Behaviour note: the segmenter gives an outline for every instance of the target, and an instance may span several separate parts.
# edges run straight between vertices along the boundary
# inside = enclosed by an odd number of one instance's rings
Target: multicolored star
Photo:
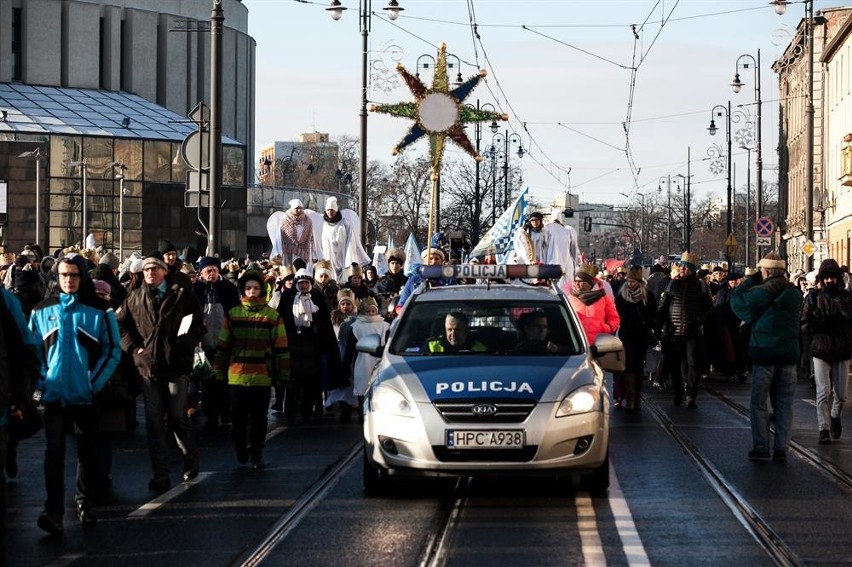
[[[397,64],[397,69],[415,97],[415,101],[386,105],[375,104],[370,107],[372,111],[415,120],[408,133],[392,151],[392,155],[397,155],[403,149],[425,135],[429,136],[432,171],[439,172],[445,145],[446,138],[449,138],[479,162],[483,159],[471,142],[463,128],[466,123],[500,120],[508,121],[508,115],[482,109],[473,108],[463,103],[481,79],[488,73],[483,70],[452,90],[449,89],[446,58],[446,44],[442,43],[439,47],[431,89],[426,87],[419,78],[409,73],[402,64]]]

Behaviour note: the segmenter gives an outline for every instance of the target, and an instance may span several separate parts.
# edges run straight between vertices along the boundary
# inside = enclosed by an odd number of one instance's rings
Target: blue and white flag
[[[410,233],[404,248],[406,256],[404,267],[404,274],[409,276],[416,273],[422,262],[421,259],[420,250],[413,233]]]
[[[528,192],[527,187],[503,213],[470,253],[468,259],[475,258],[482,262],[487,256],[493,256],[497,264],[506,264],[510,258],[513,251],[513,236],[516,230],[522,227],[526,219],[527,196]]]

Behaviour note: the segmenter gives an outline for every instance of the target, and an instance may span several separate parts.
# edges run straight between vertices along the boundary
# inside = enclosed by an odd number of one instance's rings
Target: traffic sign
[[[756,245],[759,246],[771,246],[771,237],[767,236],[759,236],[757,237],[756,238]]]
[[[768,217],[761,217],[754,223],[754,230],[755,234],[759,237],[768,237],[774,234],[775,228],[774,222]]]
[[[816,249],[814,244],[811,240],[807,240],[804,245],[803,244],[802,250],[806,255],[807,257],[811,257],[814,253]]]
[[[181,156],[189,167],[196,170],[209,168],[209,157],[210,135],[207,131],[200,132],[194,131],[185,137],[181,145]]]
[[[209,122],[210,118],[210,108],[202,101],[197,104],[187,115],[190,119],[198,123]]]
[[[729,234],[725,242],[726,247],[727,246],[737,246],[737,242],[736,238],[732,232],[731,234]]]
[[[186,208],[207,208],[209,205],[209,193],[205,192],[191,191],[185,191],[184,206]]]
[[[201,191],[205,193],[209,191],[209,177],[206,171],[202,172],[194,171],[186,171],[186,191]]]

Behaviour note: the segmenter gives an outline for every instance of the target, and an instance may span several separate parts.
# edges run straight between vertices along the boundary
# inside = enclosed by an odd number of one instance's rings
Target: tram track
[[[283,541],[302,521],[320,503],[343,476],[354,464],[363,451],[360,440],[339,460],[329,468],[275,524],[268,531],[251,550],[241,555],[232,565],[239,565],[243,567],[254,567],[261,564],[266,559],[279,543]]]
[[[707,483],[737,519],[773,561],[779,566],[796,566],[806,564],[780,536],[771,525],[735,486],[727,480],[721,472],[700,450],[688,437],[679,430],[665,412],[654,402],[643,395],[644,407],[650,411],[658,423],[689,457]]]
[[[467,501],[467,493],[472,481],[472,477],[461,477],[456,481],[451,495],[445,502],[442,512],[439,516],[436,523],[431,530],[423,553],[418,563],[419,567],[442,567],[447,564],[448,556],[448,544],[453,530],[459,521],[461,513]]]
[[[822,474],[826,477],[835,482],[847,490],[852,491],[852,476],[829,461],[825,460],[812,450],[791,439],[789,447],[805,461],[814,467]],[[701,387],[707,392],[723,402],[728,407],[747,420],[750,420],[749,410],[712,386],[705,384]],[[774,424],[771,427],[774,433]]]

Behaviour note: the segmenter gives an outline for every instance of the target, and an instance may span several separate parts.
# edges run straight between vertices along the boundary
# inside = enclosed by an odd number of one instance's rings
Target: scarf
[[[327,222],[333,224],[337,223],[342,219],[342,215],[340,211],[335,211],[334,215],[330,217],[325,213],[323,215],[323,219]]]
[[[284,213],[281,225],[282,239],[282,243],[285,253],[291,256],[298,251],[302,251],[313,236],[312,221],[306,214],[297,215],[293,211],[288,211]],[[302,226],[302,231],[301,236],[297,238],[297,227]]]
[[[309,293],[300,293],[295,296],[293,306],[293,313],[296,327],[303,327],[307,328],[312,325],[313,315],[319,310],[318,306],[313,303],[311,298],[311,294]]]
[[[647,291],[645,286],[641,285],[634,290],[631,290],[625,281],[621,286],[619,293],[622,299],[630,303],[637,303],[642,302],[643,304],[647,304]]]
[[[590,305],[594,303],[605,295],[605,291],[602,289],[595,289],[583,291],[577,290],[576,289],[571,291],[571,294],[575,296],[585,305]]]

